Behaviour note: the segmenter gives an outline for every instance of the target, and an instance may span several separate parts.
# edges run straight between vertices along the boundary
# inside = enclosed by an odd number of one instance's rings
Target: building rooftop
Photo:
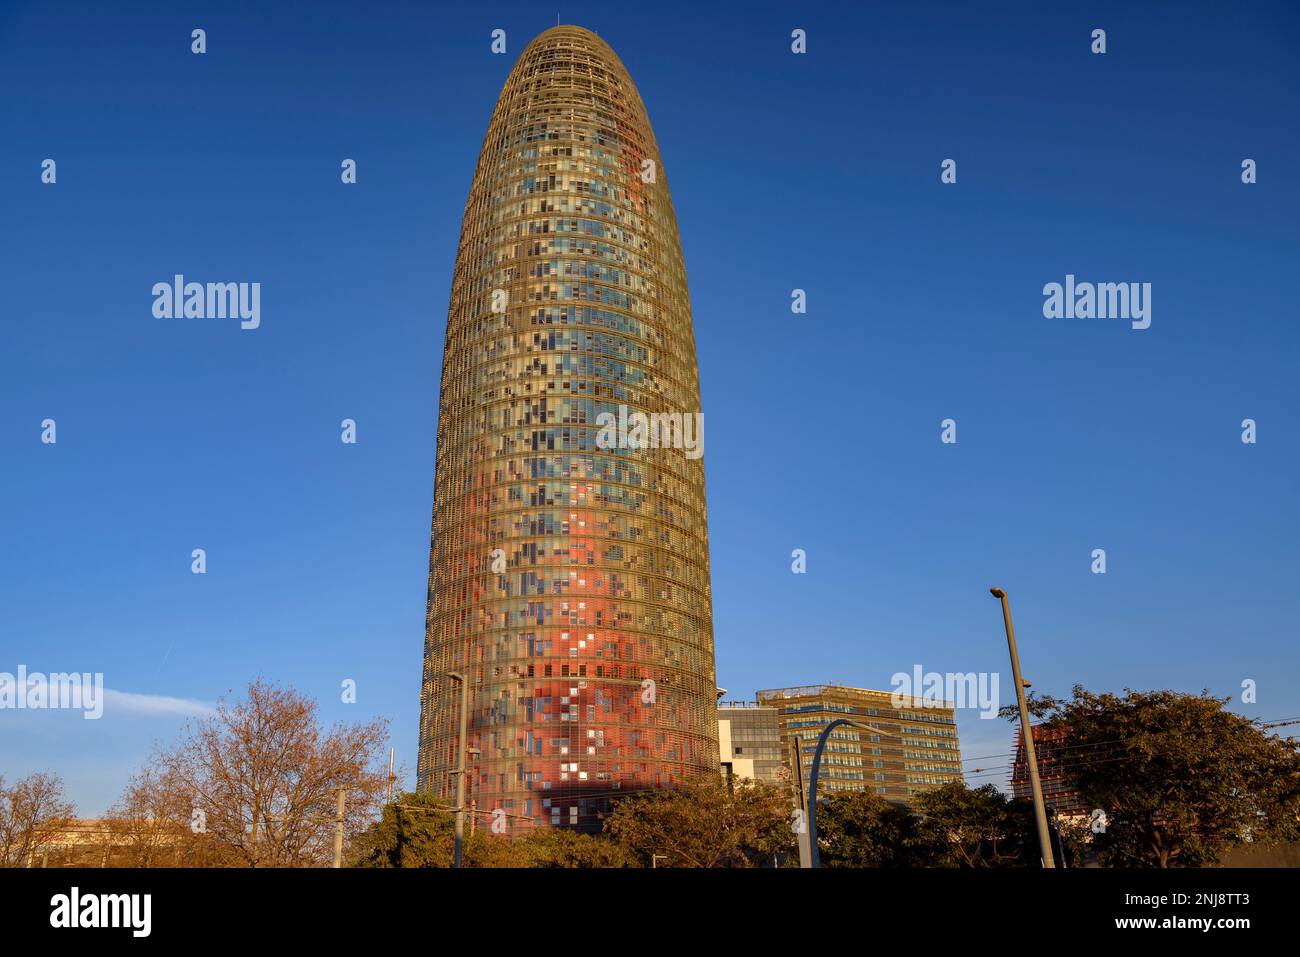
[[[858,688],[834,684],[800,686],[786,688],[761,690],[755,693],[760,705],[781,699],[841,694],[853,696],[861,696],[886,700],[893,706],[894,692]],[[924,698],[911,696],[909,705],[905,703],[903,707],[953,709],[956,703],[949,701],[928,701]]]

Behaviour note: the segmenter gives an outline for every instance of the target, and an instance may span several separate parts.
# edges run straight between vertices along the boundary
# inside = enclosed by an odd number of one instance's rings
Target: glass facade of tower
[[[441,384],[418,763],[419,789],[449,798],[454,795],[460,694],[446,673],[463,672],[469,682],[467,798],[480,814],[503,808],[512,829],[540,825],[595,827],[613,796],[719,773],[703,461],[679,448],[598,440],[601,414],[697,414],[701,411],[695,346],[683,257],[664,170],[644,106],[625,68],[607,45],[588,30],[567,26],[547,30],[526,48],[507,79],[488,127],[466,206],[450,299]]]

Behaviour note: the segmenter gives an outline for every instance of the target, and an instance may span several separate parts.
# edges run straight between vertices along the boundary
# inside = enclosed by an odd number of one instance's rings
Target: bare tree
[[[215,857],[193,863],[291,867],[325,865],[332,859],[339,788],[346,792],[345,838],[358,834],[376,814],[387,782],[387,768],[380,759],[387,734],[387,721],[320,728],[315,701],[294,690],[277,687],[259,678],[249,685],[246,699],[231,704],[219,701],[216,715],[189,723],[175,746],[159,751],[136,782],[142,793],[123,795],[144,813],[166,820],[169,834],[180,823],[208,847]],[[157,835],[140,832],[137,848],[147,848]]]
[[[146,767],[130,780],[119,800],[106,814],[104,861],[131,867],[180,866],[190,863],[218,863],[210,849],[203,846],[212,843],[194,829],[193,803],[185,786],[172,774]]]
[[[4,778],[0,775],[0,866],[9,867],[32,866],[37,855],[51,845],[59,834],[67,830],[75,815],[75,807],[63,798],[63,781],[55,774],[35,773],[18,781],[11,787],[5,787]]]

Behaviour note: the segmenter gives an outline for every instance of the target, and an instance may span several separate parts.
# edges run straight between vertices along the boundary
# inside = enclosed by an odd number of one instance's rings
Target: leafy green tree
[[[1246,842],[1268,844],[1300,838],[1300,744],[1266,733],[1253,722],[1223,708],[1231,699],[1164,691],[1094,694],[1076,685],[1071,700],[1040,699],[1040,714],[1063,727],[1064,741],[1055,748],[1055,758],[1075,784],[1089,806],[1105,811],[1106,828],[1092,839],[1103,865],[1135,867],[1209,866],[1217,863],[1228,849]]]
[[[397,802],[383,806],[381,817],[353,841],[353,866],[392,868],[451,867],[453,858],[453,814],[444,803],[426,794],[406,793],[398,796]]]
[[[444,802],[427,794],[407,793],[399,796],[396,802],[383,808],[381,818],[355,840],[352,859],[354,866],[406,868],[433,867],[451,867],[454,859],[454,812]],[[516,857],[498,847],[504,840],[473,832],[467,821],[463,845],[464,862],[467,867],[515,866]]]
[[[798,858],[790,799],[786,788],[749,781],[737,781],[731,789],[719,779],[687,783],[679,790],[655,790],[623,798],[605,824],[605,833],[623,846],[641,865],[650,866],[654,855],[658,855],[662,866],[691,867],[745,867],[780,866]]]
[[[354,844],[353,867],[451,867],[454,855],[454,813],[449,805],[430,795],[410,793],[401,795],[394,804],[385,806],[381,817]],[[635,866],[635,858],[620,845],[606,837],[561,829],[541,828],[510,838],[490,834],[481,827],[471,828],[467,822],[464,840],[464,865],[473,868],[546,867],[594,868]]]
[[[637,866],[637,859],[627,848],[604,835],[593,835],[560,828],[543,828],[535,831],[519,841],[529,867],[564,868],[613,868]]]
[[[1048,815],[1049,830],[1052,838],[1052,844],[1057,866],[1075,868],[1095,865],[1096,859],[1092,846],[1091,822],[1089,818],[1070,817],[1063,815],[1053,816],[1049,808]]]
[[[533,862],[528,852],[526,841],[488,834],[481,827],[467,834],[464,850],[464,866],[475,868],[523,868],[533,866]]]
[[[925,846],[919,833],[919,820],[910,809],[889,802],[873,792],[845,792],[824,799],[819,802],[817,818],[819,852],[822,865],[828,867],[863,868],[925,866],[934,862],[933,850]]]
[[[1040,860],[1031,802],[1011,800],[991,783],[972,789],[959,782],[953,782],[916,796],[914,808],[920,820],[914,845],[917,849],[916,859],[933,866],[978,868],[1036,866]]]

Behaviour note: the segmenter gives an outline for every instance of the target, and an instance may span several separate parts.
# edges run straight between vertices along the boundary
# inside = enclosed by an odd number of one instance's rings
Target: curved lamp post
[[[810,775],[807,805],[807,822],[811,868],[820,868],[820,857],[817,839],[816,822],[817,805],[816,798],[820,764],[825,744],[832,731],[839,726],[851,726],[873,734],[885,734],[895,738],[900,735],[846,718],[839,718],[828,723],[819,736],[813,758]]]

